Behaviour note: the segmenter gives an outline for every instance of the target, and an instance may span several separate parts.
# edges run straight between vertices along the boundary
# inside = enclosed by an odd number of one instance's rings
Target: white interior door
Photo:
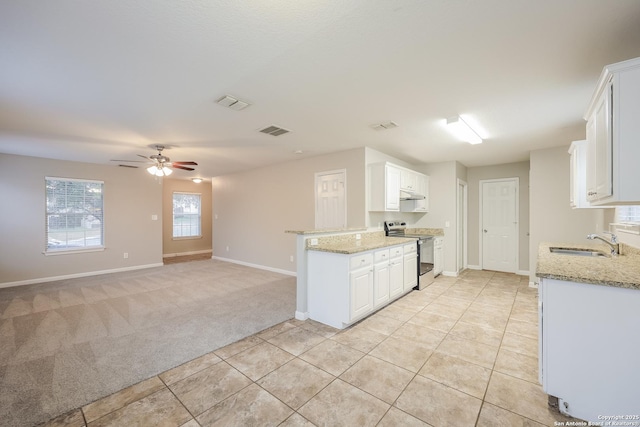
[[[482,192],[482,220],[481,224],[482,246],[482,269],[489,270],[515,273],[517,269],[518,251],[518,178],[509,178],[511,179],[485,181],[481,182]]]
[[[315,179],[315,229],[321,229],[346,228],[346,170],[316,173]]]

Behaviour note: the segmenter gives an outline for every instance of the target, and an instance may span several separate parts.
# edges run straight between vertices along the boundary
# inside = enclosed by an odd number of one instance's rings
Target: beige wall
[[[364,148],[330,154],[302,159],[241,173],[222,176],[213,178],[213,256],[291,272],[296,272],[295,258],[292,263],[289,257],[295,255],[295,234],[286,234],[284,230],[304,230],[315,229],[314,179],[317,172],[346,169],[347,181],[347,227],[365,227],[365,162]]]
[[[530,274],[530,280],[538,282],[535,276],[535,269],[538,249],[540,242],[570,242],[574,243],[586,241],[586,234],[603,231],[603,222],[610,222],[612,209],[572,209],[569,204],[569,178],[570,164],[568,146],[532,151],[530,155],[531,173],[531,205]]]
[[[530,230],[529,211],[530,200],[529,187],[529,177],[530,161],[506,164],[471,168],[467,168],[467,177],[469,198],[468,233],[468,265],[473,266],[480,266],[480,239],[479,235],[480,229],[480,181],[483,180],[518,177],[519,181],[519,262],[518,269],[522,272],[529,271],[529,251],[530,239],[528,234]]]
[[[161,213],[162,186],[142,169],[130,169],[111,166],[0,154],[0,194],[3,200],[0,206],[0,284],[44,281],[53,277],[80,275],[98,271],[116,270],[162,263]],[[42,255],[45,248],[45,185],[44,180],[46,176],[98,180],[104,181],[104,242],[106,247],[105,251],[51,256]],[[154,214],[159,216],[155,222],[150,218]],[[130,255],[128,259],[123,258],[124,251]]]
[[[210,181],[203,181],[199,184],[187,179],[163,178],[163,198],[162,202],[163,216],[163,256],[174,256],[182,254],[190,254],[195,252],[212,251],[212,186]],[[172,236],[173,214],[173,192],[197,193],[201,195],[201,229],[202,237],[194,239],[182,239],[174,240]]]

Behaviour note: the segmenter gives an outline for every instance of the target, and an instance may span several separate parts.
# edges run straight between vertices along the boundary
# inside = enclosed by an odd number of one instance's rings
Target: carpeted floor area
[[[207,260],[167,265],[158,268],[119,273],[4,289],[0,289],[0,416],[1,425],[30,426],[90,402],[293,317],[295,310],[295,278],[279,274],[214,260]]]

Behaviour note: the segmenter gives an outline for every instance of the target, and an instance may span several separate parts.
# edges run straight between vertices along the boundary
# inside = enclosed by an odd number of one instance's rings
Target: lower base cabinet
[[[404,273],[407,269],[402,244],[388,248],[350,255],[310,250],[307,255],[307,274],[309,318],[339,329],[343,329],[410,291],[405,286]],[[411,270],[414,276],[413,283],[417,282],[417,270]]]
[[[558,398],[560,411],[576,418],[594,423],[602,423],[605,416],[620,416],[616,422],[627,422],[636,424],[609,424],[614,425],[640,425],[640,418],[623,418],[628,417],[640,417],[639,385],[640,381],[640,335],[637,330],[640,323],[640,290],[593,284],[589,284],[542,278],[539,287],[539,367],[540,381],[546,393]]]

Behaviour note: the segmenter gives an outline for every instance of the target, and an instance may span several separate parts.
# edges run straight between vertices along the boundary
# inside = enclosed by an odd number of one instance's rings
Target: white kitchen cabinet
[[[403,283],[403,292],[408,292],[417,285],[418,275],[417,252],[417,244],[409,244],[404,246],[404,255],[403,272],[404,276]]]
[[[573,208],[593,208],[599,206],[592,206],[587,199],[587,186],[591,185],[591,192],[595,193],[595,178],[588,183],[588,177],[596,178],[594,173],[588,174],[587,167],[587,153],[589,149],[588,140],[583,140],[579,141],[573,141],[569,149],[570,159],[570,206]]]
[[[400,211],[400,190],[401,172],[400,168],[387,162],[369,165],[370,192],[369,199],[369,211]]]
[[[429,176],[411,171],[414,177],[414,187],[412,191],[416,194],[424,196],[424,199],[412,200],[400,200],[400,212],[421,212],[426,213],[429,209]]]
[[[349,276],[350,298],[350,313],[349,320],[357,319],[370,312],[373,307],[373,293],[374,273],[370,267],[366,267],[350,272]]]
[[[638,398],[638,385],[640,381],[640,370],[637,365],[640,352],[640,334],[636,331],[640,321],[640,290],[592,284],[579,283],[546,278],[541,278],[539,288],[539,324],[540,332],[539,351],[539,367],[540,381],[546,393],[559,399],[559,407],[562,412],[585,421],[602,422],[597,416],[616,415],[640,415],[640,404]]]
[[[374,282],[373,291],[373,297],[374,299],[373,304],[374,308],[380,307],[389,301],[390,295],[390,282],[391,278],[390,263],[390,253],[389,248],[374,252],[374,274],[373,278]]]
[[[601,206],[605,205],[632,204],[640,202],[640,190],[637,160],[640,156],[640,145],[637,141],[637,137],[640,133],[640,64],[640,57],[608,66],[604,69],[586,113],[588,150],[587,151],[587,200],[593,205]]]
[[[401,191],[416,192],[418,191],[418,173],[408,169],[402,168],[401,171],[401,180],[400,187]]]
[[[314,320],[341,329],[365,317],[386,304],[404,294],[403,281],[403,272],[405,267],[403,245],[398,245],[380,250],[364,252],[352,255],[309,250],[307,256],[307,290],[309,317]],[[391,295],[392,289],[398,286],[400,282],[401,293]],[[399,259],[401,263],[399,276],[397,263]]]
[[[391,255],[390,264],[390,273],[389,296],[391,300],[402,295],[404,290],[404,252],[402,246],[395,246],[390,251]]]
[[[443,270],[444,262],[444,250],[443,245],[444,241],[443,237],[434,237],[433,245],[434,245],[433,251],[434,255],[433,271],[434,277],[438,276],[438,275],[442,274]]]

